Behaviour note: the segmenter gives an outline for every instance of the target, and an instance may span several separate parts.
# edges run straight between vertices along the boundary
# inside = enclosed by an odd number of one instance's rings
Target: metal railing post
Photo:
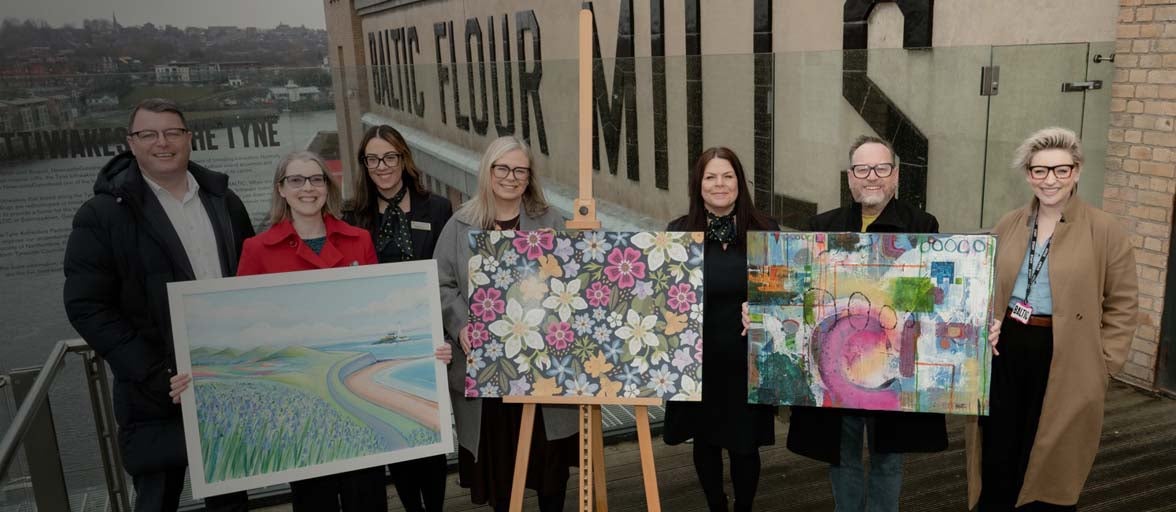
[[[32,482],[35,501],[39,510],[71,510],[51,409],[48,397],[43,396],[44,406],[38,408],[29,422],[30,427],[23,438],[24,450],[30,478]],[[30,394],[42,368],[27,368],[11,371],[11,376],[14,396],[19,404],[28,400],[35,400],[39,397]]]
[[[102,359],[93,352],[87,350],[79,352],[83,358],[93,414],[108,492],[108,501],[111,512],[129,512],[131,508],[119,447],[116,435],[117,431],[108,381]]]

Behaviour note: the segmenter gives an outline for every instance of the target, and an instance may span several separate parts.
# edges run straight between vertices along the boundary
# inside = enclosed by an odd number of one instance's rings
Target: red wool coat
[[[316,254],[298,235],[289,220],[282,221],[261,234],[245,240],[238,268],[238,276],[373,264],[378,263],[369,231],[354,227],[328,214],[324,214],[327,239],[320,254]]]

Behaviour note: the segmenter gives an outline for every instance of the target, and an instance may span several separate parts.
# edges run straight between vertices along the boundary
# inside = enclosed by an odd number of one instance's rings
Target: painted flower
[[[528,395],[532,385],[524,378],[509,381],[509,394],[513,396],[523,396]]]
[[[556,247],[553,253],[565,262],[569,260],[574,255],[574,251],[570,238],[560,238],[556,243]]]
[[[601,344],[601,348],[606,358],[613,362],[618,362],[621,355],[622,342],[620,340],[610,339],[602,340],[598,340]]]
[[[629,243],[629,239],[627,233],[620,232],[608,233],[608,237],[612,242],[615,247],[626,247]]]
[[[634,235],[631,239],[632,244],[648,254],[649,271],[655,271],[665,263],[667,258],[674,261],[685,262],[688,258],[688,254],[684,245],[679,242],[678,236],[668,232],[642,232]]]
[[[515,267],[521,276],[529,276],[534,274],[538,272],[538,266],[536,261],[530,260],[523,260]]]
[[[686,264],[693,267],[701,267],[704,262],[704,245],[700,244],[692,244],[689,249],[690,256]]]
[[[497,272],[499,269],[499,265],[497,259],[494,258],[484,257],[483,262],[483,269],[488,275]]]
[[[472,322],[467,325],[467,337],[472,348],[476,348],[482,346],[483,343],[489,340],[490,335],[486,328],[485,324],[481,322]]]
[[[668,365],[663,364],[660,368],[652,370],[649,375],[649,380],[646,387],[652,390],[659,396],[663,396],[671,394],[676,391],[675,383],[678,379],[679,375],[672,372]]]
[[[570,276],[578,274],[580,272],[581,268],[580,264],[574,261],[567,262],[563,266],[563,271],[565,276]]]
[[[577,335],[582,336],[590,334],[593,326],[590,318],[587,313],[581,313],[574,316],[571,322],[571,326]]]
[[[600,263],[604,263],[607,251],[612,248],[612,244],[605,240],[605,234],[600,232],[589,232],[584,234],[581,241],[577,242],[575,247],[581,251],[582,255],[582,261],[586,263],[593,261]]]
[[[517,263],[518,259],[518,254],[510,251],[505,251],[501,257],[502,259],[502,263],[508,266],[513,266]]]
[[[525,255],[528,260],[536,260],[546,251],[551,251],[554,246],[554,232],[547,230],[538,230],[534,231],[520,232],[518,237],[513,240],[512,244],[516,251],[521,255]]]
[[[533,309],[525,312],[520,304],[515,299],[510,299],[506,307],[505,314],[506,318],[495,321],[489,326],[489,330],[505,342],[505,353],[507,357],[513,357],[520,352],[524,344],[528,347],[537,350],[543,348],[543,341],[537,329],[543,318],[545,312],[541,309]]]
[[[629,310],[626,317],[626,324],[615,331],[618,337],[628,342],[629,353],[635,355],[641,350],[643,346],[655,347],[660,343],[653,330],[657,321],[657,317],[653,315],[643,316],[634,310]]]
[[[591,284],[585,294],[588,298],[588,303],[595,307],[606,307],[610,301],[611,297],[611,289],[602,282],[596,281]]]
[[[484,355],[486,359],[493,360],[501,358],[504,353],[504,348],[503,344],[497,341],[486,343]]]
[[[565,381],[570,378],[574,372],[571,364],[572,356],[568,355],[561,358],[556,358],[550,368],[544,374],[555,379],[556,384],[563,385]]]
[[[649,360],[643,357],[637,357],[630,361],[629,365],[634,368],[636,372],[640,374],[644,374],[648,372],[650,365]]]
[[[480,255],[473,255],[468,262],[469,290],[473,290],[477,287],[486,285],[490,283],[489,277],[482,271],[483,257]]]
[[[639,280],[634,287],[634,295],[640,299],[644,299],[653,296],[653,285],[652,281],[644,280]]]
[[[515,237],[515,231],[513,230],[499,231],[501,230],[493,230],[488,232],[489,234],[489,240],[491,245],[496,245],[501,239],[505,238],[509,239]]]
[[[696,303],[690,306],[690,320],[697,322],[701,322],[703,318],[703,309],[702,304]]]
[[[670,287],[668,294],[667,306],[672,309],[680,313],[687,312],[696,301],[696,295],[689,283],[682,283]]]
[[[703,355],[703,338],[699,337],[695,343],[695,349],[694,356],[697,362],[701,363]]]
[[[683,371],[688,366],[694,363],[695,361],[693,357],[691,348],[687,347],[680,347],[675,352],[671,365],[678,369],[679,371]]]
[[[530,302],[538,302],[547,294],[548,288],[546,282],[537,276],[531,276],[522,280],[520,284],[520,290],[525,301]]]
[[[553,322],[548,325],[547,329],[546,340],[548,345],[558,350],[564,350],[574,340],[570,325],[566,322]]]
[[[502,291],[491,288],[478,288],[473,295],[471,303],[471,310],[475,316],[486,322],[494,321],[496,317],[504,312],[504,303],[501,299],[502,295]]]
[[[505,269],[499,269],[492,277],[495,287],[504,289],[508,288],[513,281],[511,273]]]
[[[500,396],[500,391],[496,383],[486,383],[481,389],[481,396],[486,397],[496,397]]]
[[[637,384],[643,381],[643,371],[632,365],[626,365],[620,376],[620,380],[624,381],[627,384]]]
[[[677,400],[700,401],[702,398],[702,385],[701,381],[695,381],[689,374],[684,374],[680,382],[681,390],[670,399]]]
[[[592,335],[595,340],[600,343],[605,343],[612,339],[612,330],[607,326],[599,325],[595,327]]]
[[[608,322],[609,326],[615,329],[620,327],[623,322],[623,316],[618,312],[613,311],[608,314]]]
[[[598,384],[588,381],[586,374],[581,374],[574,380],[568,379],[565,395],[570,396],[594,396],[599,388]]]
[[[630,383],[626,384],[623,392],[623,397],[629,398],[638,397],[639,395],[639,389],[636,383]]]
[[[598,322],[603,321],[608,317],[608,311],[602,307],[598,307],[592,311],[593,320]]]
[[[472,377],[477,375],[478,371],[486,367],[486,363],[483,358],[483,351],[481,348],[472,350],[466,355],[467,375]]]
[[[557,311],[561,321],[566,322],[571,315],[573,310],[581,310],[585,309],[589,306],[579,294],[581,283],[579,279],[574,279],[565,283],[553,277],[550,281],[550,288],[551,294],[542,302],[542,306],[547,309]]]
[[[465,397],[478,397],[479,393],[477,387],[477,382],[471,377],[467,376],[465,380]]]
[[[641,253],[635,249],[627,248],[614,248],[607,258],[609,265],[604,270],[606,277],[611,281],[616,283],[621,288],[629,288],[634,286],[636,279],[644,278],[646,274],[646,265],[639,261]]]

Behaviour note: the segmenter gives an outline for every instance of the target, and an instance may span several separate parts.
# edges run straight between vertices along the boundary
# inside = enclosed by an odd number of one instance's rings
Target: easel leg
[[[593,475],[594,449],[593,442],[596,430],[594,427],[592,409],[596,406],[586,405],[579,405],[579,412],[579,491],[579,505],[576,509],[580,512],[592,512],[593,498]]]
[[[639,405],[634,407],[634,414],[636,418],[643,477],[647,503],[647,510],[654,512],[661,512],[660,501],[656,474],[647,406]]]
[[[607,512],[608,508],[607,499],[606,476],[606,466],[603,451],[603,425],[600,405],[591,405],[591,421],[592,429],[591,450],[593,462],[593,475],[596,505],[595,512]]]
[[[530,447],[533,431],[536,412],[536,404],[529,403],[523,404],[521,424],[518,443],[510,501],[510,512],[521,512],[525,489],[525,484],[530,452]]]

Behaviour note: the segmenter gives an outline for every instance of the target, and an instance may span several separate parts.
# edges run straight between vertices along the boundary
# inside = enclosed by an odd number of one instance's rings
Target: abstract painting
[[[751,326],[749,330],[749,403],[860,409],[987,415],[991,355],[987,339],[993,290],[995,238],[987,235],[947,235],[856,233],[760,233],[748,235],[748,273]]]
[[[466,397],[528,396],[544,397],[546,401],[617,402],[629,397],[700,401],[702,384],[703,234],[686,232],[488,231],[471,233],[469,338],[472,349],[467,358]]]
[[[445,368],[433,355],[434,347],[443,343],[436,266],[432,260],[174,283],[168,287],[178,370],[193,375],[192,391],[181,395],[193,495],[199,498],[445,453],[453,450]]]

